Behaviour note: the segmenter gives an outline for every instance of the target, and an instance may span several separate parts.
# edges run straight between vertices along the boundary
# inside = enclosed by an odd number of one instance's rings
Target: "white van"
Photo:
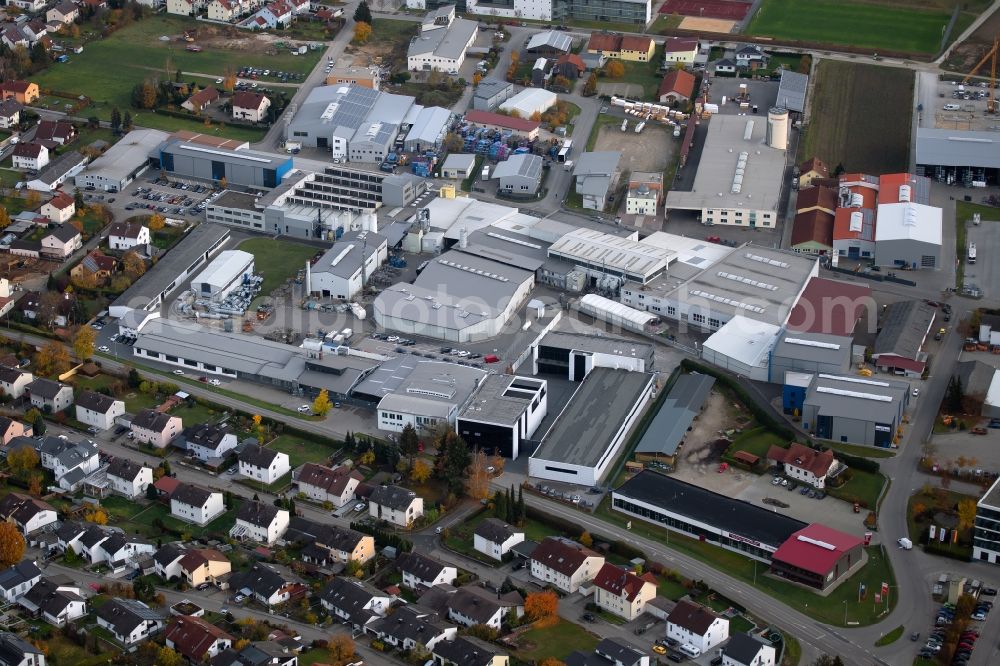
[[[961,107],[957,104],[945,104],[943,108],[946,111],[956,111],[960,109]]]
[[[698,658],[701,654],[701,650],[698,648],[690,644],[683,644],[677,648],[678,650],[691,658]]]

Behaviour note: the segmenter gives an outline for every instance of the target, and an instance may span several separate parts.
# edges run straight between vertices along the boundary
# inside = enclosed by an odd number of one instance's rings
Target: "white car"
[[[362,511],[366,508],[366,504],[363,502],[359,502],[354,506],[354,510],[357,511]]]
[[[219,386],[221,385],[221,381],[217,379],[210,379],[208,383],[213,386]]]
[[[456,355],[460,357],[468,357],[470,354],[470,352],[463,350],[456,352]]]
[[[119,336],[118,332],[117,334],[113,334],[110,339],[110,342],[116,342]]]
[[[776,486],[781,484],[781,478],[777,476],[773,478],[771,483]]]
[[[912,396],[914,397],[918,397],[919,395],[919,388],[914,388],[912,391]]]
[[[100,346],[98,349],[99,352],[103,352],[106,353],[110,351],[109,347],[107,346]]]
[[[175,375],[182,376],[185,374],[183,370],[177,369],[178,370],[174,370],[173,373]]]
[[[296,409],[300,413],[307,413],[311,411],[311,409],[309,405],[302,405]]]
[[[242,594],[237,594],[234,598],[235,603],[240,603],[246,599],[246,596]]]
[[[223,79],[219,78],[221,79],[216,79],[215,83],[218,85],[223,83]]]

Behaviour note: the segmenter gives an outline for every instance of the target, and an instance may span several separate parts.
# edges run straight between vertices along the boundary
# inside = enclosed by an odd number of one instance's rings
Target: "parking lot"
[[[204,184],[181,181],[170,181],[160,177],[148,184],[132,185],[127,191],[120,194],[126,201],[124,209],[152,214],[171,215],[185,217],[198,217],[203,213],[208,202],[218,194],[214,188]],[[113,197],[109,201],[114,202]]]

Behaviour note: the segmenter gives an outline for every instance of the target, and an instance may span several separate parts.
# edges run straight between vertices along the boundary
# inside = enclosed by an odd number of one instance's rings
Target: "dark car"
[[[677,653],[670,653],[667,657],[668,660],[677,663],[681,663],[684,659],[684,657]]]
[[[918,631],[914,631],[916,632],[912,632],[910,636],[910,640],[914,642],[918,640],[920,636],[920,632]]]
[[[582,617],[585,621],[590,622],[596,622],[596,618],[593,614],[588,612],[589,613],[584,613]]]
[[[987,596],[997,596],[997,588],[986,587],[981,590],[980,594]]]

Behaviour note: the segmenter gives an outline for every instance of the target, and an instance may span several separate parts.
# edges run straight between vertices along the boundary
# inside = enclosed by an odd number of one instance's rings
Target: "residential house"
[[[35,617],[40,617],[53,626],[61,627],[82,617],[87,614],[87,602],[81,594],[80,588],[74,585],[63,585],[46,578],[42,578],[26,593],[18,600],[19,604]]]
[[[23,109],[22,105],[12,98],[8,98],[0,102],[0,128],[7,129],[11,129],[17,126],[20,121],[20,114]]]
[[[32,46],[41,39],[47,36],[49,29],[45,21],[40,18],[36,17],[24,23],[20,26],[25,35],[27,36]],[[46,48],[50,45],[43,44]]]
[[[76,420],[101,431],[110,429],[114,424],[116,418],[125,414],[124,402],[107,395],[92,391],[84,391],[75,399]]]
[[[792,442],[788,448],[773,445],[769,448],[766,459],[776,466],[780,466],[784,474],[795,480],[818,489],[824,489],[827,478],[840,466],[835,458],[832,450],[819,451],[803,445]]]
[[[97,621],[98,625],[110,631],[116,640],[126,647],[136,644],[159,632],[165,625],[165,618],[163,614],[150,608],[145,604],[137,600],[113,598],[101,606],[97,611]]]
[[[12,566],[0,571],[0,598],[9,603],[15,603],[18,598],[29,591],[42,577],[41,571],[33,561],[24,560]]]
[[[53,222],[59,224],[67,222],[72,218],[76,211],[75,198],[63,192],[57,192],[54,197],[41,206],[41,214]]]
[[[34,14],[40,12],[44,9],[46,3],[42,0],[9,0],[7,4],[10,6],[16,7],[26,12]]]
[[[222,493],[209,490],[193,484],[181,483],[170,497],[171,515],[183,520],[204,526],[220,515],[225,511]]]
[[[315,463],[305,463],[299,470],[295,481],[298,486],[298,491],[313,500],[322,503],[330,502],[336,509],[353,500],[356,487],[365,478],[360,473],[348,466],[342,465],[332,469]]]
[[[766,54],[754,45],[746,45],[737,50],[735,54],[736,65],[741,68],[746,69],[755,70],[759,68],[765,68],[770,60],[770,56]]]
[[[187,16],[195,16],[202,12],[206,6],[206,0],[166,0],[166,13]]]
[[[68,224],[62,224],[50,230],[41,240],[41,254],[50,258],[65,259],[83,246],[81,233],[74,227]]]
[[[827,165],[818,158],[813,157],[803,162],[799,167],[799,173],[798,182],[800,190],[803,190],[812,187],[814,181],[818,179],[828,179],[830,175]]]
[[[181,104],[182,108],[195,113],[200,113],[213,104],[218,102],[220,98],[220,94],[216,88],[210,86],[196,92]],[[211,4],[216,4],[221,0],[216,0]]]
[[[474,532],[474,549],[496,560],[502,560],[512,547],[526,540],[524,531],[507,524],[495,518],[489,518],[479,523]]]
[[[134,499],[145,495],[146,490],[153,482],[153,470],[148,466],[137,463],[127,458],[117,457],[111,461],[107,471],[107,478],[112,491],[129,499]]]
[[[33,426],[24,424],[19,421],[4,416],[0,416],[0,445],[7,446],[16,438],[21,437],[31,437],[33,434]]]
[[[158,549],[153,557],[156,574],[165,580],[169,581],[173,579],[177,579],[184,575],[181,565],[181,560],[187,555],[187,551],[175,544],[165,544]]]
[[[833,215],[817,208],[806,212],[797,213],[794,218],[790,243],[791,249],[797,252],[824,255],[831,255],[834,250],[834,232],[837,218]]]
[[[61,146],[69,143],[76,139],[77,135],[76,129],[72,123],[62,120],[57,121],[45,120],[41,120],[37,125],[35,134],[33,140],[49,147],[55,147],[49,144],[55,144]]]
[[[113,224],[109,227],[108,240],[108,245],[111,250],[128,250],[140,246],[148,245],[151,241],[149,228],[143,225],[136,223],[130,223],[118,222]]]
[[[136,441],[150,445],[157,448],[164,448],[182,431],[183,423],[181,418],[153,409],[143,409],[132,418],[130,426],[131,437]]]
[[[628,621],[634,620],[645,612],[647,603],[656,597],[657,589],[655,578],[648,574],[641,576],[611,563],[605,563],[593,580],[594,591],[594,603],[601,608]]]
[[[71,277],[80,279],[84,276],[92,276],[98,286],[104,285],[118,269],[118,259],[104,254],[100,249],[94,249],[87,254],[70,272]]]
[[[57,522],[58,517],[56,509],[44,501],[16,492],[12,492],[0,499],[0,519],[14,523],[25,537],[49,526],[54,526]]]
[[[501,602],[496,595],[479,586],[471,585],[457,589],[447,596],[446,606],[448,619],[457,624],[467,627],[478,625],[484,625],[499,630],[505,618],[511,609],[510,605]]]
[[[256,444],[247,444],[238,455],[239,472],[243,477],[269,485],[275,483],[290,472],[289,456],[282,452],[272,449],[262,447]]]
[[[438,642],[432,653],[432,658],[435,666],[509,666],[509,656],[500,652],[497,646],[471,636],[458,636],[454,640]]]
[[[727,75],[731,74],[735,75],[737,68],[735,61],[727,58],[723,58],[715,63],[713,67],[714,73],[717,75],[722,74]]]
[[[9,396],[14,399],[19,399],[24,395],[26,388],[34,379],[32,373],[14,367],[6,366],[0,366],[0,389],[2,389],[4,394]]]
[[[622,154],[618,151],[596,151],[580,153],[573,168],[576,192],[581,195],[583,208],[601,211],[606,207],[610,193],[616,188],[620,173],[619,165]]]
[[[99,547],[95,552],[96,559],[92,560],[92,563],[107,562],[109,567],[115,572],[123,571],[130,564],[136,565],[139,560],[147,556],[152,556],[156,550],[155,545],[134,535],[129,535],[118,532],[114,532],[106,539],[100,542]]]
[[[49,163],[49,151],[44,145],[34,142],[25,142],[16,144],[13,154],[13,168],[18,169],[36,171],[40,170]]]
[[[553,68],[554,73],[558,76],[562,76],[572,81],[578,79],[586,70],[586,66],[581,57],[575,54],[565,54],[558,57]]]
[[[186,658],[192,663],[201,663],[216,656],[221,652],[231,647],[235,639],[230,635],[218,627],[199,617],[189,616],[173,617],[164,634],[165,645],[175,650]]]
[[[241,91],[235,93],[232,98],[232,116],[234,119],[241,120],[248,122],[263,122],[266,118],[268,109],[271,105],[271,100],[261,93]]]
[[[96,446],[88,441],[72,442],[66,439],[54,437],[46,437],[37,445],[43,468],[51,469],[59,487],[64,490],[74,491],[78,488],[85,478],[98,470],[100,466],[99,454]]]
[[[232,568],[230,560],[220,552],[214,549],[199,548],[185,551],[179,560],[180,574],[189,586],[196,588],[206,583],[221,585],[231,572]]]
[[[101,542],[110,537],[100,526],[92,524],[85,524],[66,520],[56,531],[57,545],[59,550],[64,553],[71,551],[89,561],[99,560],[97,554]]]
[[[302,646],[292,647],[285,643],[272,640],[251,643],[238,652],[233,648],[227,649],[211,660],[211,666],[297,666],[298,662],[297,650]],[[286,639],[293,642],[293,639]]]
[[[32,104],[40,95],[40,89],[36,83],[18,80],[13,80],[0,84],[0,95],[4,99],[13,99],[19,103],[26,106]]]
[[[350,625],[356,630],[362,629],[375,618],[384,617],[394,598],[363,582],[346,577],[335,577],[326,587],[320,596],[320,602],[330,615]]]
[[[701,653],[705,653],[729,638],[729,620],[715,615],[710,609],[689,601],[679,601],[667,618],[667,637],[675,640],[682,644],[690,645],[698,649]]]
[[[375,546],[373,537],[354,530],[334,525],[323,524],[293,515],[290,520],[284,539],[287,543],[293,543],[302,547],[301,556],[304,562],[326,567],[339,563],[344,564],[353,561],[363,564],[375,556]]]
[[[260,563],[255,563],[249,571],[232,574],[230,580],[230,587],[268,607],[276,606],[304,596],[308,594],[308,587],[302,584],[285,580],[283,576],[270,566]]]
[[[238,441],[236,435],[228,431],[225,427],[211,424],[199,424],[186,428],[183,432],[187,452],[204,462],[222,458],[227,452],[236,448]]]
[[[43,378],[33,378],[25,387],[25,391],[29,397],[31,405],[41,410],[47,410],[51,413],[57,413],[69,407],[73,402],[73,388],[64,384]]]
[[[561,538],[547,537],[535,548],[530,558],[530,570],[532,577],[549,584],[566,593],[574,593],[584,584],[592,580],[604,564],[605,560],[603,556],[577,543]]]
[[[630,174],[626,199],[626,214],[656,216],[663,197],[663,174],[659,172],[643,172],[635,171]]]
[[[295,18],[295,11],[291,4],[285,0],[280,0],[268,4],[256,14],[256,20],[253,25],[254,29],[265,28],[271,29],[288,27]]]
[[[16,303],[26,318],[38,322],[42,327],[51,326],[59,327],[66,326],[69,321],[69,316],[72,312],[76,304],[76,296],[71,293],[62,293],[63,298],[53,302],[43,299],[39,292],[28,292]],[[37,242],[27,240],[35,244],[35,257],[40,256],[41,245]],[[15,241],[11,246],[11,252],[14,253],[14,244],[26,241]]]
[[[366,632],[377,637],[381,642],[402,650],[424,649],[432,651],[439,642],[453,640],[457,634],[457,628],[441,621],[435,613],[415,605],[406,605],[395,610],[391,615],[373,620],[365,628]]]
[[[379,486],[374,489],[369,498],[369,515],[374,518],[386,521],[399,527],[409,528],[413,522],[423,515],[423,499],[414,492],[398,486]]]
[[[69,0],[64,0],[46,11],[46,20],[50,22],[55,21],[68,25],[75,21],[79,15],[79,9],[77,5]]]
[[[233,0],[213,0],[208,4],[207,11],[207,15],[209,19],[215,21],[228,22],[241,15],[242,11],[240,3]]]
[[[669,68],[679,63],[686,65],[692,65],[697,57],[699,45],[697,38],[679,37],[667,37],[664,41],[664,59],[663,64],[664,68]]]
[[[0,632],[0,665],[5,666],[45,666],[46,660],[44,652],[30,643],[11,632]]]
[[[722,666],[776,666],[776,651],[774,647],[753,635],[740,633],[732,636],[727,644],[722,650]]]
[[[668,72],[663,78],[657,94],[658,101],[662,104],[678,104],[682,106],[688,102],[694,93],[695,79],[694,75],[684,70],[675,69]]]
[[[9,49],[13,50],[19,46],[29,50],[31,44],[30,40],[19,24],[13,23],[5,23],[0,28],[0,42]]]
[[[650,38],[637,35],[627,35],[605,32],[593,32],[587,45],[587,52],[591,54],[602,55],[609,58],[618,59],[635,62],[649,62],[653,57],[655,50],[655,42]]]
[[[457,576],[457,568],[443,563],[430,557],[414,552],[410,552],[399,556],[396,564],[402,575],[402,584],[412,590],[418,590],[422,588],[428,588],[441,584],[453,584]]]
[[[289,512],[270,503],[250,500],[241,504],[236,513],[236,521],[230,532],[230,536],[236,539],[245,540],[268,545],[272,545],[283,536],[289,525]]]

